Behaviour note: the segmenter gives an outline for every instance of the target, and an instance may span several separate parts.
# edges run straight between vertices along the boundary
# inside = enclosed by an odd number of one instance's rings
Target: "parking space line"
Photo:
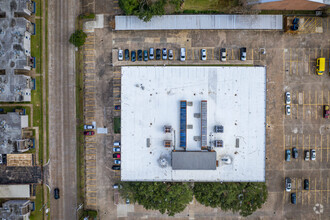
[[[317,95],[317,91],[315,91],[316,105],[316,110],[315,119],[317,119],[317,114],[318,116],[317,112],[317,108],[318,100]]]
[[[92,173],[86,172],[86,174],[95,174],[97,173]]]
[[[253,57],[253,53],[254,53],[253,49],[251,49],[252,53],[252,62],[254,60]]]
[[[314,195],[315,200],[314,201],[316,204],[316,176],[315,178],[315,182]]]
[[[290,135],[290,146],[292,149],[292,135]]]
[[[329,202],[328,203],[329,194],[329,178],[327,178],[327,205]]]
[[[93,54],[83,54],[86,56],[96,56]]]
[[[329,142],[329,136],[327,134],[327,163],[328,161],[328,156]]]
[[[310,204],[310,190],[308,190],[308,204]],[[309,176],[309,183],[311,183],[310,178]]]
[[[304,151],[304,133],[303,136],[303,144],[302,142],[303,149],[303,153]]]
[[[304,90],[303,92],[303,119],[305,119],[305,110],[304,107],[305,109],[304,96]]]
[[[311,102],[310,89],[309,91],[309,101],[310,111],[311,113],[311,104],[310,106]],[[312,118],[312,113],[311,116]]]
[[[310,134],[309,136],[309,152],[310,150]]]
[[[232,51],[232,60],[234,60],[234,54],[233,49],[231,49]]]
[[[97,105],[85,105],[85,107],[95,107]]]
[[[212,48],[212,58],[214,61],[214,48]]]
[[[282,54],[283,58],[283,72],[285,76],[285,47],[283,50],[283,56]]]
[[[87,64],[88,63],[95,63],[95,61],[87,61],[83,62]]]
[[[289,66],[290,64],[289,69],[289,75],[291,75],[291,61],[292,63],[291,56],[291,48],[290,48],[289,61],[290,59]]]
[[[121,86],[121,84],[113,84],[113,86]]]
[[[92,86],[85,86],[85,88],[97,87],[94,85]]]
[[[84,68],[90,70],[91,69],[95,69],[95,67],[91,66],[93,67],[88,66]]]
[[[311,60],[310,59],[310,47],[309,50],[309,55],[308,68],[308,72],[310,76],[310,74]]]
[[[94,147],[90,148],[86,147],[86,149],[97,149]]]
[[[93,142],[87,141],[84,143],[95,143],[97,142]]]
[[[321,183],[321,190],[322,190],[323,190],[323,183],[322,178],[320,175]],[[320,203],[322,203],[322,193],[323,195],[322,191],[321,192],[320,195]]]
[[[285,151],[285,135],[283,135],[283,148]]]

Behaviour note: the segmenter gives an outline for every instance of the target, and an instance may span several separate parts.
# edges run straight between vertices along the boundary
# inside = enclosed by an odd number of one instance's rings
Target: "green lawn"
[[[36,4],[36,14],[34,15],[38,16],[42,16],[42,3],[41,5],[42,1],[43,0],[34,0]]]
[[[36,199],[32,201],[36,202],[35,203],[35,209],[32,213],[31,211],[30,220],[42,220],[43,218],[43,210],[41,209],[43,205],[43,189],[42,185],[37,185],[36,190]]]
[[[36,35],[33,35],[31,38],[31,55],[36,58],[36,73],[41,73],[42,59],[42,24],[40,19],[36,19],[35,23],[36,25]]]
[[[214,11],[225,12],[230,8],[238,5],[238,0],[185,0],[183,10],[187,10],[206,11],[210,11],[208,10]]]

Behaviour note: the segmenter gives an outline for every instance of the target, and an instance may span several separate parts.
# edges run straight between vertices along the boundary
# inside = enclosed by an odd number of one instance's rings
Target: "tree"
[[[147,209],[158,210],[163,214],[166,213],[170,216],[173,216],[177,213],[182,212],[190,201],[192,201],[193,195],[192,189],[189,184],[185,183],[175,183],[153,182],[126,182],[122,184],[121,195],[125,200],[128,196],[129,199],[142,205]]]
[[[84,45],[85,41],[85,40],[87,36],[82,30],[76,30],[75,33],[73,33],[70,37],[69,42],[76,46],[76,47],[80,47],[80,46]]]
[[[193,191],[197,201],[206,206],[210,206],[214,208],[219,207],[225,211],[230,210],[234,212],[238,212],[245,217],[251,214],[259,208],[266,202],[268,194],[266,184],[264,183],[254,183],[248,182],[250,183],[195,183]]]

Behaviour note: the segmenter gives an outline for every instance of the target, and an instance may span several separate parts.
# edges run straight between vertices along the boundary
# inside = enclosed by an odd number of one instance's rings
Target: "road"
[[[79,9],[79,2],[76,0],[58,0],[56,1],[48,1],[48,28],[49,66],[48,73],[49,77],[49,142],[50,160],[49,181],[51,189],[50,202],[50,207],[51,219],[76,219],[77,198],[76,157],[76,117],[75,94],[75,65],[74,46],[69,43],[69,38],[75,29],[75,19]],[[54,201],[53,191],[57,186],[60,190],[60,199]]]

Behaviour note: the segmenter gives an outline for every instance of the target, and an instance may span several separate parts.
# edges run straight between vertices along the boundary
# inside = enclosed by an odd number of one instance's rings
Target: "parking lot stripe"
[[[285,151],[285,137],[287,136],[283,135],[283,148]]]
[[[310,134],[309,136],[309,152],[310,150]]]
[[[322,151],[323,146],[322,148],[323,140],[323,136],[321,134],[321,163],[322,161],[322,153],[323,149]]]
[[[329,142],[329,136],[327,134],[327,163],[328,161],[328,156]]]
[[[86,65],[88,63],[95,63],[95,61],[85,61]]]
[[[234,52],[232,48],[232,60],[234,60]]]
[[[310,190],[308,190],[308,204],[310,204]],[[310,177],[309,178],[309,182],[311,186],[311,184]]]
[[[112,73],[122,73],[119,71],[115,71]]]
[[[303,153],[304,151],[304,133],[303,136],[303,142],[302,140],[303,144],[302,142],[303,149]]]
[[[303,119],[305,119],[305,108],[304,110],[305,107],[304,96],[304,92],[303,90]]]
[[[212,58],[214,61],[214,49],[212,47]]]
[[[282,54],[283,58],[283,73],[285,76],[285,47],[283,50],[283,56]]]
[[[314,194],[315,200],[314,201],[316,204],[316,176],[315,179],[315,183]]]
[[[290,48],[289,61],[290,59],[289,66],[290,64],[289,69],[289,75],[291,75],[291,61],[292,63],[291,56],[291,48]]]
[[[290,146],[292,149],[292,135],[290,135]]]

